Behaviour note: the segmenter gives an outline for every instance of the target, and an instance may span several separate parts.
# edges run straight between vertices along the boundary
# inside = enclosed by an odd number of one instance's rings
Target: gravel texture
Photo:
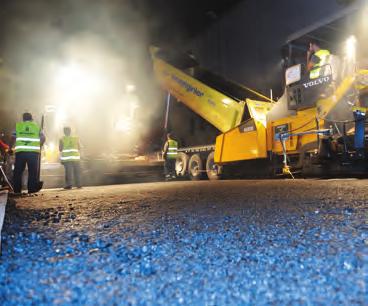
[[[69,191],[49,190],[33,197],[10,200],[3,230],[3,251],[0,267],[0,305],[7,305],[210,305],[368,305],[368,180],[277,180],[245,181],[196,182],[175,182],[108,186]]]

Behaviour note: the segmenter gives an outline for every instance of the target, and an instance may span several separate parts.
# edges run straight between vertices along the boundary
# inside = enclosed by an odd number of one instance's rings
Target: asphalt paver
[[[3,251],[0,266],[0,305],[279,305],[368,305],[368,180],[241,180],[228,181],[173,182],[90,187],[73,191],[47,190],[35,196],[9,200],[2,236]]]

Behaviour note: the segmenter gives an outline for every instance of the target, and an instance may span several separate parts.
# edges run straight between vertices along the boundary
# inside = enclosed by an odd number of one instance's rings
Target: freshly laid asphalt
[[[9,200],[2,236],[3,251],[0,264],[0,305],[270,305],[368,305],[368,180],[244,180],[240,181],[154,183],[91,187],[73,191],[48,190],[33,196]]]

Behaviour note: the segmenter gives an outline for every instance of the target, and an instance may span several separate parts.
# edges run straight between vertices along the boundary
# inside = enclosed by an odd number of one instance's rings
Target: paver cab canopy
[[[286,68],[300,63],[305,64],[306,58],[306,54],[309,44],[312,40],[316,40],[320,42],[322,48],[328,49],[331,53],[340,56],[344,55],[344,44],[348,38],[354,35],[359,43],[357,50],[357,60],[367,61],[367,48],[359,48],[359,44],[366,44],[368,29],[368,5],[360,3],[348,7],[333,15],[323,19],[307,27],[300,30],[289,36],[286,43],[282,49],[282,55]]]
[[[350,6],[333,15],[307,27],[289,36],[288,40],[282,48],[282,54],[284,65],[284,83],[288,96],[288,109],[301,109],[313,106],[309,104],[316,102],[317,98],[325,88],[332,81],[339,83],[344,77],[355,69],[363,68],[368,66],[367,42],[368,32],[368,4],[364,5],[360,3]],[[326,76],[332,76],[325,85],[320,79],[320,86],[308,86],[308,83],[314,81],[309,79],[309,73],[306,68],[307,56],[310,41],[318,41],[321,48],[329,50],[331,54],[329,61],[325,66]],[[295,96],[297,86],[302,87],[303,95]],[[348,60],[349,53],[354,60]]]

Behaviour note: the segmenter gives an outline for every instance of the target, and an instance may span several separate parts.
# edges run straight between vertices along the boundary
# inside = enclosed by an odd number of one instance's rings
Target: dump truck
[[[209,179],[219,179],[223,174],[260,175],[288,175],[293,177],[295,174],[324,176],[353,175],[363,175],[367,173],[368,148],[366,142],[366,112],[368,105],[368,62],[364,62],[367,56],[365,42],[366,28],[356,21],[353,29],[351,18],[363,18],[358,10],[353,11],[349,10],[292,35],[282,48],[284,68],[284,93],[278,101],[274,101],[252,89],[227,81],[199,67],[192,58],[178,60],[170,54],[156,48],[151,48],[155,75],[163,89],[218,129],[219,133],[214,144],[180,148],[176,166],[178,175],[187,175],[194,180],[201,179],[206,172]],[[328,49],[332,53],[320,68],[322,72],[318,78],[311,78],[306,68],[307,45],[312,38],[321,42],[323,49]]]

